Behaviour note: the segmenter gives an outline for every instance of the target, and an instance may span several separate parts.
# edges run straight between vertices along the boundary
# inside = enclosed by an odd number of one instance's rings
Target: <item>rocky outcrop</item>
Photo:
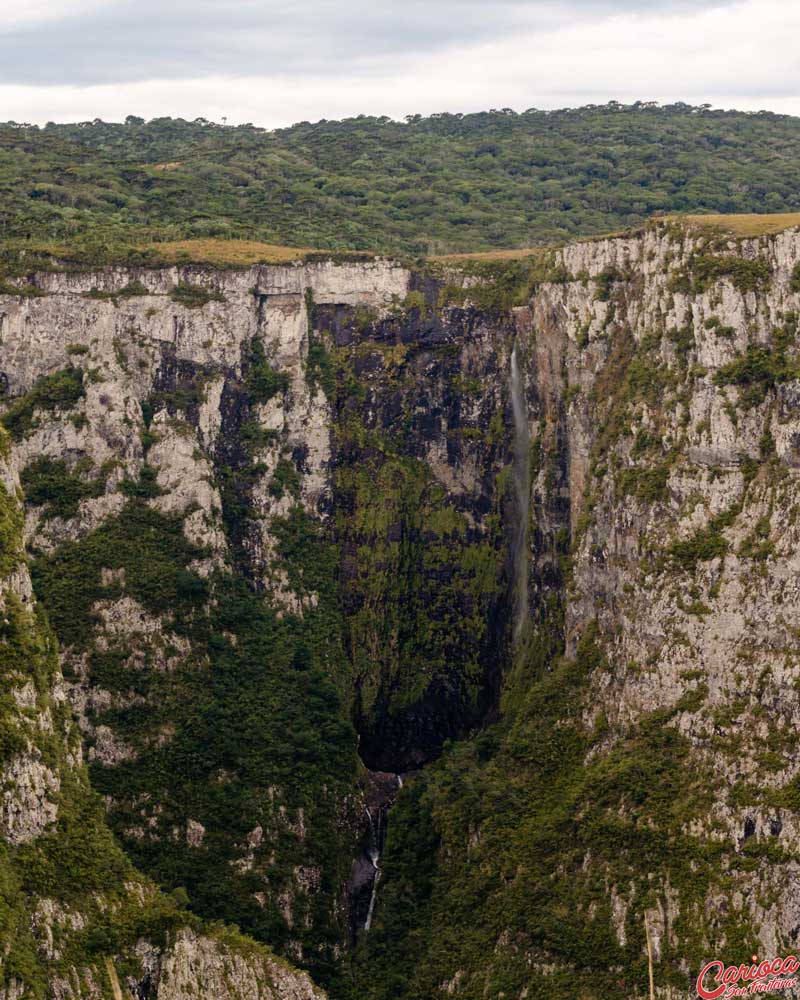
[[[511,320],[493,321],[473,309],[438,313],[437,287],[386,261],[219,270],[195,268],[36,275],[40,296],[3,299],[0,363],[10,385],[6,421],[15,437],[12,460],[22,476],[28,502],[25,529],[39,592],[58,634],[69,696],[80,723],[94,784],[105,797],[111,823],[133,859],[169,888],[184,887],[201,913],[213,918],[234,902],[230,918],[294,958],[329,966],[352,931],[346,886],[366,830],[367,775],[356,759],[356,745],[367,766],[397,773],[435,758],[445,740],[480,722],[495,696],[501,670],[496,636],[503,628],[504,380],[497,366],[498,335],[511,336]],[[192,822],[205,829],[202,841],[187,834]]]
[[[796,950],[797,843],[794,838],[798,759],[794,734],[798,704],[794,630],[800,614],[794,591],[798,363],[798,232],[743,242],[658,224],[635,237],[581,243],[554,254],[526,304],[514,310],[516,344],[525,377],[532,443],[529,629],[510,660],[501,695],[505,718],[473,741],[450,750],[398,800],[383,865],[383,913],[368,951],[371,968],[414,968],[403,995],[647,996],[647,937],[651,939],[658,997],[695,996],[694,979],[704,962],[716,957],[732,963]],[[397,928],[411,917],[426,937],[380,938],[380,926]],[[436,843],[438,863],[431,867],[423,844]],[[422,886],[409,902],[407,887],[415,876]]]
[[[0,995],[7,1000],[50,997],[54,1000],[88,1000],[105,996],[193,1000],[208,996],[244,1000],[320,1000],[324,995],[303,975],[277,960],[262,947],[220,928],[209,932],[135,872],[115,844],[88,783],[75,727],[68,709],[53,636],[33,597],[22,545],[22,516],[18,504],[19,485],[9,463],[9,437],[0,429],[0,706],[0,765],[2,769],[2,798],[0,802],[0,940],[2,944]]]
[[[739,242],[658,223],[633,236],[570,245],[524,271],[417,274],[386,261],[301,264],[234,271],[188,268],[32,275],[40,295],[0,298],[0,366],[10,384],[4,419],[26,496],[25,530],[37,591],[59,636],[67,696],[78,716],[94,783],[130,856],[167,888],[185,890],[196,913],[228,920],[329,977],[354,938],[376,975],[359,980],[365,998],[402,984],[403,996],[644,996],[648,931],[660,997],[683,996],[703,958],[779,952],[796,946],[798,714],[795,476],[799,467],[798,232]],[[17,746],[27,772],[24,814],[4,805],[0,821],[20,846],[58,824],[49,758]],[[515,346],[530,442],[530,523],[520,533],[508,372]],[[369,824],[398,791],[378,802],[364,766],[388,775],[411,771],[380,837],[380,887],[370,935],[361,934],[376,878]],[[527,537],[527,602],[520,601],[512,541]],[[219,954],[205,962],[211,979],[237,963]],[[512,611],[527,604],[530,613],[513,642]],[[162,964],[176,983],[196,974]],[[241,982],[262,984],[252,968]]]
[[[201,935],[189,930],[181,930],[164,954],[154,953],[143,947],[138,949],[147,969],[148,987],[159,1000],[190,1000],[201,997],[229,997],[233,1000],[324,1000],[325,994],[314,986],[309,977],[276,960],[267,958],[253,950],[249,953],[242,948],[242,941],[229,942]],[[129,980],[128,984],[133,992],[139,985]]]

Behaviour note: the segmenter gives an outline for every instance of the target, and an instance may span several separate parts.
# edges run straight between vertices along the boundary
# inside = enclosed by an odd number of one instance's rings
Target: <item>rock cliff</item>
[[[33,594],[24,551],[19,482],[11,464],[8,433],[0,429],[0,678],[2,682],[2,798],[0,802],[0,936],[2,947],[0,996],[7,1000],[51,997],[58,1000],[127,996],[163,1000],[198,1000],[211,995],[232,1000],[316,1000],[323,997],[308,978],[221,925],[209,929],[179,907],[180,900],[164,896],[132,868],[107,829],[100,801],[89,787],[78,730],[73,722],[53,634]]]
[[[342,996],[645,996],[649,934],[660,997],[686,996],[703,958],[739,960],[797,947],[798,697],[795,475],[800,463],[797,231],[740,242],[659,223],[633,236],[570,245],[531,264],[413,271],[387,261],[324,261],[235,271],[193,267],[37,273],[0,302],[0,355],[11,475],[21,479],[34,588],[60,643],[60,715],[76,714],[92,779],[128,858],[202,917],[227,920],[310,968]],[[65,770],[26,746],[5,765],[18,793],[1,814],[8,849],[51,828]],[[509,376],[514,346],[528,424],[529,523],[520,531]],[[373,927],[362,933],[375,818],[393,798]],[[188,983],[194,973],[176,971],[188,932],[175,940],[164,981]],[[207,962],[212,978],[246,960],[217,956]],[[513,607],[529,609],[515,642]],[[35,710],[35,681],[20,696]]]

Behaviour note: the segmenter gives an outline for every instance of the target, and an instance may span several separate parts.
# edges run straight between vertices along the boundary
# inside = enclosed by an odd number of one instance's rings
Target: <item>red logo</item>
[[[796,986],[798,981],[795,975],[800,968],[800,961],[795,955],[790,955],[785,958],[776,958],[759,962],[757,956],[752,956],[752,964],[743,964],[739,966],[725,966],[719,959],[708,962],[701,970],[696,983],[697,992],[701,1000],[725,1000],[732,997],[741,997],[776,992]]]

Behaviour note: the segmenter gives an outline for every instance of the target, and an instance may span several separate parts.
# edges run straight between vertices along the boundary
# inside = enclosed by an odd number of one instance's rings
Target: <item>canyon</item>
[[[383,258],[320,255],[285,265],[48,268],[7,279],[0,300],[3,670],[0,844],[8,864],[0,918],[7,944],[0,997],[270,998],[523,998],[647,996],[649,933],[658,998],[689,997],[702,965],[790,953],[800,932],[798,558],[800,231],[744,239],[661,220],[635,233],[569,244],[520,261],[439,261],[411,266]]]

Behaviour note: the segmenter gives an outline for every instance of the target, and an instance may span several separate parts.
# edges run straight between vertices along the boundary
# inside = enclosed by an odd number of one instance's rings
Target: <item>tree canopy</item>
[[[0,124],[0,239],[28,239],[61,242],[92,237],[125,241],[232,237],[335,250],[367,250],[420,254],[530,246],[628,228],[658,213],[739,213],[792,211],[800,208],[800,119],[766,112],[748,113],[677,104],[662,106],[641,102],[552,111],[503,109],[473,114],[414,115],[403,121],[363,116],[341,121],[302,122],[280,131],[167,118],[148,121],[130,115],[124,123]]]

